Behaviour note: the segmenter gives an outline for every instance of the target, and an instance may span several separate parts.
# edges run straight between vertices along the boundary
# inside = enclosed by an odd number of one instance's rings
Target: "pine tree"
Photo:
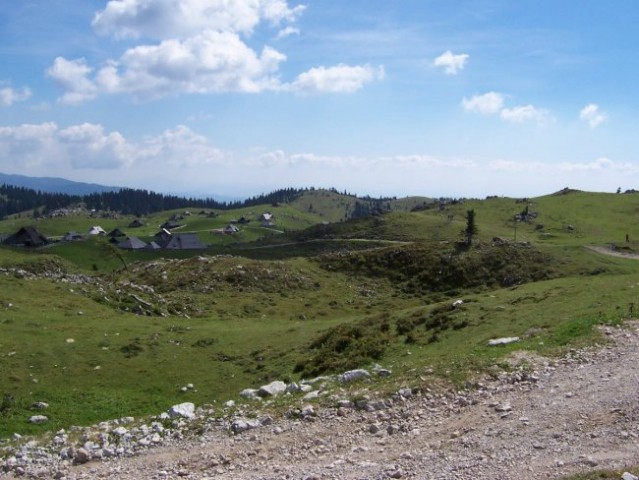
[[[466,227],[463,232],[466,242],[466,244],[469,248],[472,244],[473,237],[478,234],[478,229],[475,220],[475,214],[474,209],[466,211]]]

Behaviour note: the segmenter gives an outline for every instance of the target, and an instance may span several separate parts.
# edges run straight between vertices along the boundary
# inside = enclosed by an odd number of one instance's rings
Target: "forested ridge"
[[[58,209],[81,205],[90,210],[109,211],[115,211],[122,214],[142,216],[161,211],[183,208],[220,209],[231,209],[268,203],[272,204],[289,202],[309,189],[287,188],[249,198],[245,200],[232,202],[221,202],[211,199],[186,198],[172,195],[167,195],[145,190],[124,188],[118,191],[97,193],[82,196],[38,191],[24,187],[1,184],[0,189],[0,218],[5,218],[10,215],[25,212],[34,212],[36,216],[49,214]]]

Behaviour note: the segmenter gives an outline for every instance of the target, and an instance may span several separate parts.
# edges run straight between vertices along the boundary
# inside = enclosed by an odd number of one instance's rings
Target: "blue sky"
[[[303,2],[275,0],[0,0],[0,172],[39,176],[59,176],[74,180],[189,194],[246,196],[289,186],[333,187],[364,195],[484,197],[491,194],[519,197],[548,194],[567,186],[592,191],[639,188],[639,54],[639,3],[634,0],[517,0],[310,0]]]

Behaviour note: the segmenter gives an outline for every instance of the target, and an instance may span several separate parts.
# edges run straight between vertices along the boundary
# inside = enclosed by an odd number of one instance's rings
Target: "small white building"
[[[87,235],[106,235],[106,232],[102,227],[98,226],[92,226],[87,233]]]

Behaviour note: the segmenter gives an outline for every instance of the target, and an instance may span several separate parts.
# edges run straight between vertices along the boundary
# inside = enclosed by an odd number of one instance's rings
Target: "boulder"
[[[195,414],[195,405],[190,402],[186,402],[179,404],[175,405],[170,408],[167,413],[168,413],[169,417],[173,418],[178,417],[189,418],[193,418]]]
[[[521,339],[518,337],[501,337],[503,338],[492,339],[488,341],[488,346],[493,346],[506,345],[510,343],[518,342]]]
[[[243,390],[242,390],[239,395],[243,398],[250,399],[254,399],[257,397],[258,391],[255,389],[248,388]]]
[[[257,428],[261,425],[258,421],[252,420],[247,420],[239,418],[233,421],[230,427],[232,432],[235,434],[237,434],[253,429]]]
[[[262,386],[258,391],[258,396],[265,397],[276,396],[285,392],[287,387],[286,383],[279,381],[274,381],[269,384]]]
[[[29,418],[29,422],[35,424],[39,424],[48,422],[48,417],[47,417],[43,415],[34,415]]]
[[[91,458],[91,456],[88,451],[84,448],[79,448],[74,452],[73,461],[76,464],[83,464],[89,462]]]
[[[338,380],[343,383],[349,383],[355,381],[366,379],[370,379],[371,375],[367,370],[361,369],[354,370],[348,371],[338,376]]]

